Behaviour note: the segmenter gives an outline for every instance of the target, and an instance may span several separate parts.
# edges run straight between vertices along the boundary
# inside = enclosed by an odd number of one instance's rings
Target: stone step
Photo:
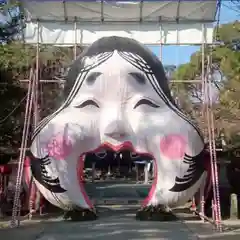
[[[91,198],[143,198],[147,197],[149,191],[151,186],[147,185],[134,184],[113,184],[109,185],[101,184],[86,184],[85,188],[87,193],[90,197]]]

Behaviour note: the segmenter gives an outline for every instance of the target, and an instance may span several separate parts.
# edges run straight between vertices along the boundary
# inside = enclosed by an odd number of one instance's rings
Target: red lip
[[[95,153],[103,149],[103,148],[106,149],[112,150],[116,152],[122,151],[125,150],[129,150],[134,152],[138,154],[145,155],[149,155],[147,156],[153,157],[152,155],[146,152],[142,152],[136,151],[133,145],[130,141],[125,141],[127,142],[124,142],[118,145],[114,145],[108,142],[106,142],[102,144],[97,148],[91,151],[87,152],[88,153]],[[87,153],[82,153],[85,154]]]
[[[156,166],[158,164],[152,155],[146,152],[141,152],[135,151],[135,149],[133,145],[130,141],[126,141],[121,144],[117,145],[113,145],[107,142],[106,142],[102,144],[97,148],[91,151],[82,153],[79,159],[78,165],[77,168],[77,172],[80,190],[83,196],[86,203],[87,203],[88,207],[93,209],[94,207],[85,190],[84,183],[83,173],[84,167],[84,155],[88,153],[94,153],[98,152],[104,148],[106,149],[110,149],[116,152],[125,150],[129,150],[134,152],[138,154],[149,156],[153,158]],[[157,167],[155,167],[154,170],[154,181],[153,181],[151,189],[146,199],[143,200],[142,205],[144,206],[148,205],[148,204],[151,200],[155,191],[157,183]]]

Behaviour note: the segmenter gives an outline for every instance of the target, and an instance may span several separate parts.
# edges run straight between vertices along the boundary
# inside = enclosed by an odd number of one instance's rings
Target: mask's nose
[[[124,122],[120,120],[115,120],[108,124],[105,129],[105,135],[106,135],[112,138],[121,138],[129,136],[129,132],[128,128]]]

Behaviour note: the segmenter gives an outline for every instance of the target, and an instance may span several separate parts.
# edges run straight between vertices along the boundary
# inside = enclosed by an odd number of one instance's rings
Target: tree
[[[12,47],[8,45],[0,45],[0,86],[1,84],[0,93],[0,100],[1,104],[0,113],[0,148],[1,146],[0,153],[5,154],[16,151],[19,147],[19,142],[21,138],[22,129],[24,118],[24,97],[26,93],[26,89],[22,86],[21,86],[17,80],[18,73],[17,66],[19,64],[23,64],[24,62],[23,53],[22,48],[16,47],[16,44],[11,45]],[[18,58],[17,63],[13,62]]]
[[[29,73],[31,68],[35,70],[36,68],[36,48],[28,45],[24,45],[21,41],[18,41],[22,34],[24,27],[24,17],[21,12],[19,6],[19,1],[15,0],[8,1],[0,1],[0,13],[1,17],[0,28],[0,72],[1,78],[0,82],[1,86],[0,93],[1,106],[0,111],[0,153],[5,154],[10,152],[16,152],[20,146],[24,119],[25,106],[26,102],[24,98],[26,94],[28,84],[23,84],[18,81],[21,79],[29,79]],[[40,53],[40,64],[39,77],[46,80],[50,79],[57,74],[59,67],[64,61],[69,63],[71,61],[63,49],[46,46],[42,46]],[[48,115],[56,106],[55,102],[51,99],[56,99],[59,94],[59,88],[60,84],[56,83],[54,84],[41,85],[39,90],[41,94],[41,117]]]
[[[0,83],[0,99],[1,103],[0,114],[0,154],[6,154],[10,152],[16,152],[20,146],[24,119],[25,104],[26,104],[24,97],[27,91],[27,84],[23,84],[18,81],[21,79],[29,79],[29,73],[31,68],[35,70],[36,68],[36,48],[18,41],[18,37],[20,37],[24,27],[23,20],[24,20],[19,10],[19,3],[16,1],[12,1],[8,4],[4,1],[0,1],[0,8],[1,20],[0,27],[0,74],[1,78]],[[40,67],[39,74],[40,78],[48,80],[59,74],[57,73],[59,65],[69,63],[71,62],[72,56],[68,56],[68,50],[64,49],[47,46],[41,46],[40,55]],[[51,99],[56,99],[59,94],[59,88],[60,84],[57,83],[53,84],[41,85],[41,98],[42,105],[41,117],[48,115],[56,106],[55,102]]]
[[[240,0],[230,0],[231,5],[230,6],[231,9],[239,13],[240,15]]]
[[[19,35],[20,34],[21,36],[22,31],[25,26],[24,21],[24,17],[20,10],[19,9],[19,2],[17,1],[11,1],[11,3],[7,3],[7,1],[1,1],[0,4],[0,14],[1,18],[0,27],[0,41],[2,44],[5,43],[9,43],[15,40]]]
[[[240,119],[240,104],[239,100],[240,90],[240,22],[236,21],[237,22],[222,25],[217,29],[215,29],[217,36],[217,45],[213,46],[213,48],[207,47],[205,56],[212,52],[212,60],[211,71],[214,84],[219,92],[218,100],[214,102],[213,109],[215,114],[216,120],[217,133],[224,131],[229,140],[235,138],[240,131],[239,121]],[[192,55],[189,63],[180,66],[176,71],[173,78],[182,79],[201,79],[202,59],[201,50]],[[184,97],[185,102],[203,103],[203,98],[201,95],[201,84],[195,84],[187,83],[178,86],[181,91],[187,93],[188,98]],[[207,56],[204,61],[205,71],[207,66]]]
[[[16,66],[16,61],[14,64],[14,59],[18,58],[19,62],[18,64],[21,64],[23,59],[23,53],[22,49],[18,47],[14,44],[9,49],[9,44],[13,42],[21,32],[23,26],[22,21],[22,16],[18,10],[17,12],[18,4],[15,0],[8,4],[6,1],[0,1],[0,14],[1,16],[0,29],[0,82],[1,86],[0,91],[0,99],[1,103],[0,114],[0,153],[2,161],[5,158],[2,156],[11,155],[19,146],[19,139],[21,139],[21,134],[22,128],[24,107],[23,102],[25,93],[26,93],[25,89],[20,86],[18,81],[16,81],[16,75],[17,71],[14,72],[13,70]]]
[[[0,110],[0,154],[1,150],[5,154],[10,151],[16,152],[20,146],[22,133],[26,100],[23,99],[27,91],[28,83],[22,83],[18,80],[28,80],[29,78],[30,69],[36,70],[36,47],[24,44],[18,41],[14,41],[10,43],[0,45],[0,72],[1,76],[0,85],[0,100],[2,104]],[[46,80],[59,80],[63,78],[63,74],[68,66],[72,62],[73,56],[73,48],[67,48],[41,45],[40,49],[39,58],[39,78]],[[63,100],[61,97],[62,85],[58,81],[55,83],[42,83],[39,87],[39,91],[40,119],[52,113],[60,105]],[[83,51],[79,47],[78,52]]]

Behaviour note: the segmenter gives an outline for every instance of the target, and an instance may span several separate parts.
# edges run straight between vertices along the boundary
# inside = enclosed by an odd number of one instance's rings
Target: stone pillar
[[[136,175],[136,182],[140,181],[139,180],[139,174],[138,163],[135,163]]]
[[[96,182],[95,181],[95,168],[96,162],[92,162],[92,183]]]
[[[230,218],[233,219],[238,219],[238,198],[237,194],[231,194],[230,205]]]
[[[144,184],[148,184],[149,177],[148,164],[146,161],[144,168]]]

